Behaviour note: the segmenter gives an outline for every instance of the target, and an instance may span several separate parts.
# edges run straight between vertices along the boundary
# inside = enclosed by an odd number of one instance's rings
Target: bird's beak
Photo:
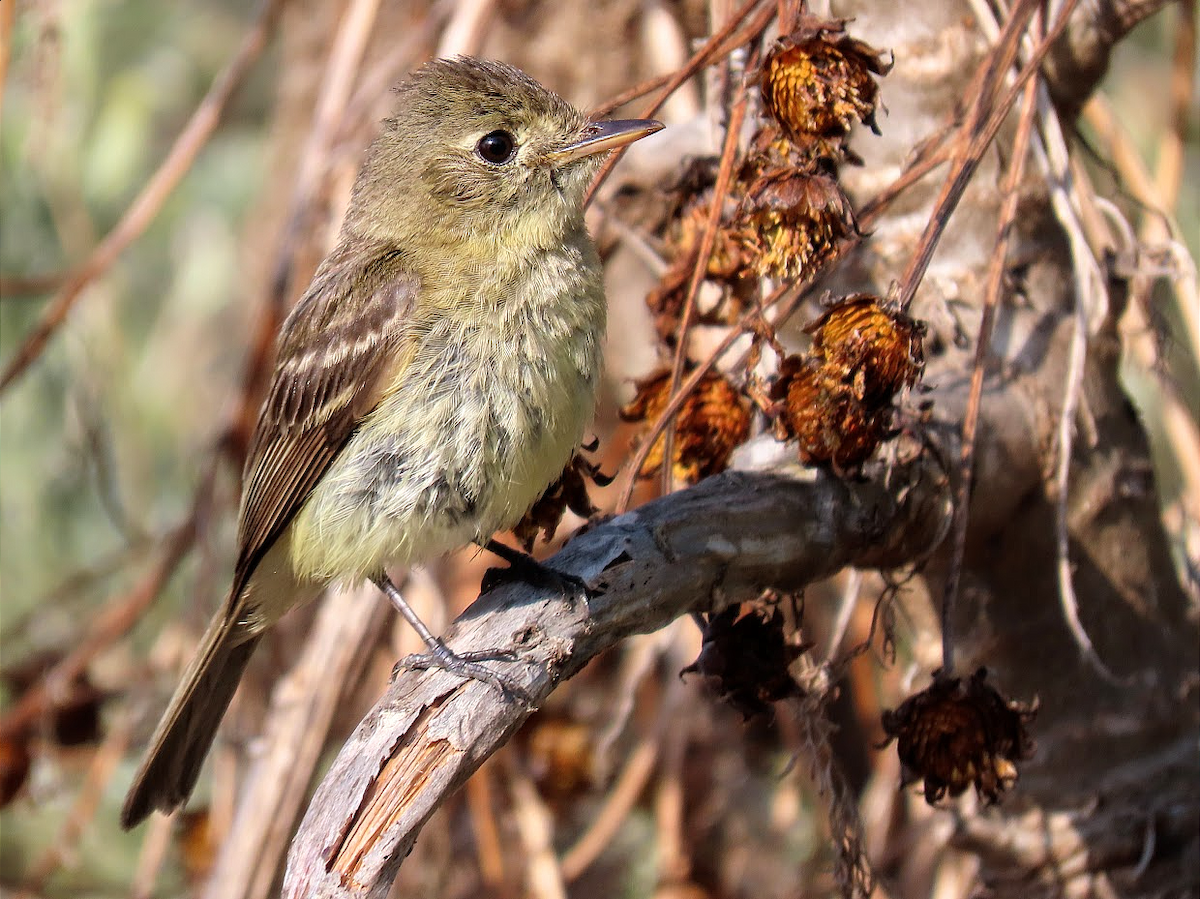
[[[560,166],[588,156],[622,147],[663,129],[664,125],[656,120],[609,120],[590,123],[580,139],[547,154],[548,159],[553,166]]]

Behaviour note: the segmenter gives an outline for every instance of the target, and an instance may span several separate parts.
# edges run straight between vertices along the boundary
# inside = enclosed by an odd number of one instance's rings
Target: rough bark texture
[[[524,585],[505,586],[484,595],[454,624],[448,641],[456,653],[511,649],[516,659],[493,664],[530,694],[532,706],[477,682],[466,683],[441,671],[416,675],[401,670],[384,697],[351,737],[316,793],[293,846],[283,895],[291,897],[385,896],[427,818],[500,746],[559,683],[577,673],[588,661],[630,635],[655,631],[684,614],[714,612],[755,596],[766,586],[797,589],[849,565],[890,567],[926,553],[944,531],[946,516],[945,481],[936,471],[915,468],[894,473],[905,488],[894,492],[869,482],[849,485],[826,473],[795,477],[726,473],[582,533],[548,562],[556,569],[585,579],[594,595],[586,600]]]

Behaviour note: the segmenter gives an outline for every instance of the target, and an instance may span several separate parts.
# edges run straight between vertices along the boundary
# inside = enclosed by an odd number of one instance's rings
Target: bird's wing
[[[403,361],[399,338],[416,300],[418,283],[393,252],[364,253],[360,246],[336,249],[324,263],[282,329],[272,383],[257,423],[245,469],[239,527],[239,550],[231,596],[237,597],[267,550],[286,528],[364,417],[374,409]]]

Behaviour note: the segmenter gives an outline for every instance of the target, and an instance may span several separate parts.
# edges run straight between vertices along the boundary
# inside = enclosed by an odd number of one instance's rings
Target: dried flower
[[[669,346],[674,345],[707,219],[712,195],[711,190],[682,211],[673,245],[674,260],[646,299],[647,306],[654,315],[656,329],[661,339]],[[749,277],[752,273],[747,267],[746,253],[739,239],[732,232],[728,223],[719,223],[704,275],[709,284],[715,286],[717,290],[702,291],[697,299],[694,322],[705,324],[732,324],[744,309],[743,296],[749,292]]]
[[[864,293],[845,298],[827,309],[825,313],[805,329],[813,335],[813,355],[821,360],[826,372],[850,384],[856,397],[873,410],[887,405],[902,388],[914,386],[920,378],[924,364],[923,344],[924,326],[897,309],[891,309],[879,298]]]
[[[879,89],[872,75],[884,75],[891,69],[891,62],[869,45],[845,34],[845,19],[823,20],[805,14],[794,32],[778,40],[762,64],[761,87],[764,106],[779,123],[788,137],[811,156],[837,159],[845,157],[844,141],[855,121],[861,121],[878,133],[875,117]]]
[[[716,372],[708,372],[684,402],[676,416],[673,446],[673,474],[683,482],[693,483],[724,470],[734,449],[749,437],[750,414],[747,402],[724,376]],[[625,421],[654,421],[669,402],[670,372],[662,371],[638,383],[637,397],[620,411]],[[642,476],[650,476],[662,466],[664,441],[661,436],[653,446],[641,471]]]
[[[771,703],[803,694],[801,689],[789,672],[788,667],[810,647],[789,640],[784,633],[782,614],[777,606],[769,613],[758,608],[745,614],[735,605],[705,619],[700,653],[696,661],[682,670],[680,674],[698,673],[708,679],[718,693],[747,719],[755,715],[769,713]]]
[[[708,260],[705,275],[712,279],[722,281],[736,281],[742,274],[745,267],[744,251],[726,224],[719,221],[712,252]],[[712,196],[710,192],[685,210],[681,219],[678,245],[681,257],[689,260],[688,275],[694,266],[694,256],[701,244],[708,217]]]
[[[776,434],[781,440],[797,440],[801,460],[810,464],[830,464],[838,471],[849,471],[857,468],[871,456],[879,444],[890,435],[891,407],[873,408],[863,403],[845,381],[822,366],[818,361],[790,355],[782,361],[779,375],[771,391],[771,398],[780,403],[779,416],[776,422]]]
[[[835,179],[825,172],[780,167],[768,170],[750,186],[741,204],[736,234],[750,255],[752,264],[759,274],[781,278],[809,276],[828,265],[836,256],[842,240],[860,234],[850,202]]]
[[[1036,701],[1031,707],[1006,699],[986,682],[987,670],[981,667],[967,680],[935,672],[933,684],[906,700],[897,710],[883,712],[882,723],[888,739],[884,745],[896,739],[905,783],[924,780],[924,796],[931,805],[947,795],[958,796],[971,784],[986,803],[994,803],[1015,784],[1018,774],[1016,763],[1030,757],[1034,748],[1025,726],[1036,716]]]

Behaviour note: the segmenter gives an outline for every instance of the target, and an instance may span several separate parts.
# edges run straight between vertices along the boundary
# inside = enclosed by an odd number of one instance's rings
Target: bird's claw
[[[481,664],[480,661],[514,661],[517,657],[512,650],[492,650],[474,651],[460,654],[452,651],[441,640],[427,652],[409,655],[399,661],[393,670],[393,679],[402,670],[442,670],[468,680],[474,680],[487,684],[503,694],[515,697],[528,705],[533,705],[533,699],[525,689],[515,681]]]

